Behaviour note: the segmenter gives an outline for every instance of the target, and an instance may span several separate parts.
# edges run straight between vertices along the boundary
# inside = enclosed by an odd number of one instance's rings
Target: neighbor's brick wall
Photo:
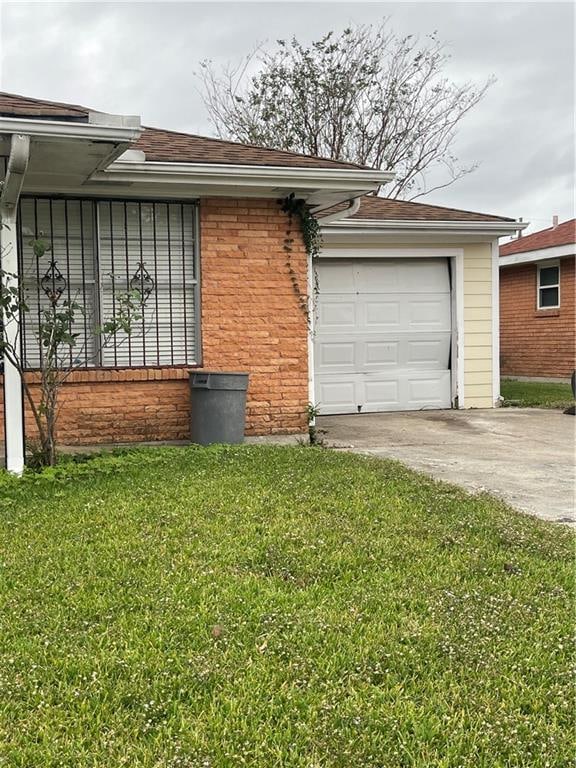
[[[200,206],[203,368],[212,369],[250,372],[246,428],[248,434],[302,433],[307,429],[306,409],[308,397],[307,344],[307,321],[300,308],[289,276],[283,244],[287,221],[274,200],[218,199],[203,200]],[[77,371],[61,391],[61,414],[58,425],[59,439],[62,444],[74,444],[187,439],[189,432],[189,406],[188,369],[182,368]],[[291,262],[301,289],[305,294],[307,282],[307,259],[300,235],[295,231]],[[34,437],[32,414],[26,413],[27,436]]]
[[[570,375],[576,366],[575,359],[575,258],[563,258],[560,264],[560,308],[551,310],[537,310],[537,264],[524,264],[502,268],[500,272],[500,342],[502,375],[565,377]]]

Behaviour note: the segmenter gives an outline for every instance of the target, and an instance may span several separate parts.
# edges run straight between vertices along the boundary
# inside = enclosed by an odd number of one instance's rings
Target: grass
[[[28,768],[238,768],[395,768],[405,766],[428,768],[567,767],[574,754],[574,705],[570,674],[573,611],[573,538],[569,530],[519,515],[487,495],[470,496],[460,489],[424,478],[398,464],[312,448],[192,447],[139,450],[68,465],[20,480],[0,476],[0,766]]]
[[[565,409],[574,405],[574,401],[570,384],[549,382],[532,382],[503,379],[501,383],[501,394],[504,399],[504,406],[528,407],[556,409]]]

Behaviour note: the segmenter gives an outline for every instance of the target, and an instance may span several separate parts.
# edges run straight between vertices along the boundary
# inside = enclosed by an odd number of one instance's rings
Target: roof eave
[[[349,183],[356,189],[358,180],[370,187],[387,183],[394,178],[394,172],[378,170],[330,167],[251,165],[228,163],[190,163],[146,161],[142,162],[124,161],[120,159],[111,164],[106,170],[94,176],[94,181],[102,181],[111,180],[128,183],[142,180],[173,183],[200,180],[204,183],[208,179],[216,178],[222,180],[230,177],[230,183],[234,184],[241,180],[253,180],[256,184],[260,178],[268,184],[276,178],[285,184],[288,179],[332,182],[340,186],[341,182]]]
[[[561,258],[576,255],[576,243],[557,246],[551,246],[547,248],[535,249],[528,251],[524,251],[500,256],[500,266],[502,267]]]
[[[389,234],[400,234],[417,231],[422,234],[430,233],[434,234],[489,235],[495,237],[505,236],[524,229],[530,224],[526,222],[506,221],[459,221],[385,220],[361,219],[355,218],[332,223],[322,228],[327,232],[342,234],[356,235],[366,233],[374,234],[379,232]]]
[[[59,139],[70,138],[85,139],[93,141],[103,141],[124,144],[131,143],[137,140],[142,132],[137,118],[127,117],[122,121],[122,116],[111,115],[105,116],[100,112],[98,122],[79,123],[81,122],[37,120],[4,117],[0,117],[0,134],[21,134],[33,137]],[[109,123],[105,122],[106,117],[110,118]]]

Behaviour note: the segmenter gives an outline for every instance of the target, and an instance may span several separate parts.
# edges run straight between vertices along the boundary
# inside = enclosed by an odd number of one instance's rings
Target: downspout
[[[347,219],[357,213],[360,207],[361,201],[361,197],[357,197],[349,201],[349,206],[343,210],[327,215],[327,216],[318,218],[319,225],[324,225],[337,220]]]
[[[18,255],[16,225],[18,203],[29,159],[30,140],[28,135],[12,134],[10,152],[5,179],[1,186],[0,199],[0,256],[3,272],[11,275],[5,277],[5,285],[13,287],[18,287]],[[6,461],[6,470],[19,476],[23,473],[25,456],[24,443],[24,417],[22,383],[20,373],[13,363],[4,356],[4,417]],[[19,350],[19,318],[16,314],[10,323],[4,315],[3,330],[5,342],[15,350]]]

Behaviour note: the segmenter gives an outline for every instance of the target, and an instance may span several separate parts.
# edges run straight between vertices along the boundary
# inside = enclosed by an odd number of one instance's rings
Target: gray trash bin
[[[214,372],[191,372],[190,377],[191,411],[191,430],[190,434],[192,442],[204,445],[215,443],[242,443],[244,439],[246,396],[248,385],[248,373]]]

